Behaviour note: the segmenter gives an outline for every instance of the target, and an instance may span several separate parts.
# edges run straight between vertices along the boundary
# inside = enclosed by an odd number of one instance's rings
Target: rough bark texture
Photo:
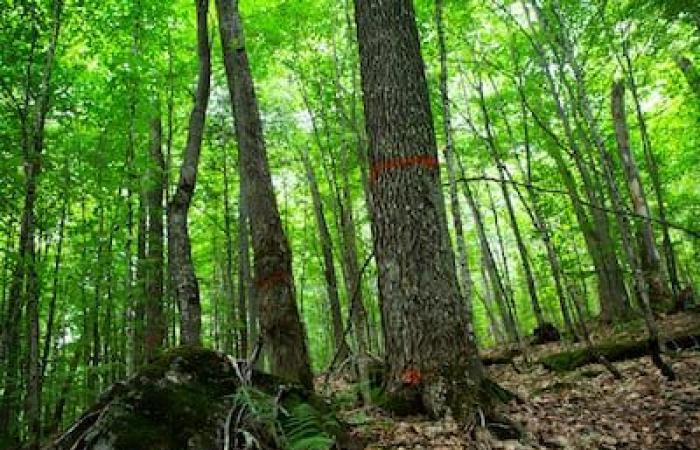
[[[296,304],[290,247],[283,229],[273,189],[264,141],[261,120],[246,50],[237,0],[216,0],[223,55],[241,157],[241,165],[246,177],[248,200],[256,206],[249,210],[254,258],[256,294],[260,303],[261,331],[264,343],[270,353],[273,373],[311,387],[312,375],[305,334]]]
[[[476,349],[470,344],[465,309],[458,288],[437,164],[437,150],[426,80],[412,0],[356,0],[356,15],[369,152],[376,237],[375,248],[378,271],[388,369],[388,390],[394,397],[418,401],[431,415],[440,416],[450,411],[457,417],[468,415],[484,396],[479,395],[484,375],[481,365],[475,358]]]
[[[168,228],[169,260],[176,297],[181,307],[181,340],[184,345],[201,345],[201,311],[199,287],[192,260],[190,240],[188,230],[188,212],[195,188],[210,89],[211,64],[207,22],[208,0],[195,0],[197,15],[197,48],[199,60],[199,71],[194,106],[190,116],[187,143],[180,172],[177,188],[169,204],[168,213]]]
[[[164,177],[165,163],[162,151],[162,126],[159,109],[151,122],[150,162],[147,183],[148,221],[146,260],[147,264],[145,295],[145,319],[146,323],[144,349],[146,361],[151,361],[156,355],[158,350],[162,347],[165,336],[165,320],[163,312],[163,285],[164,281],[163,268],[164,210],[163,206],[164,188]]]

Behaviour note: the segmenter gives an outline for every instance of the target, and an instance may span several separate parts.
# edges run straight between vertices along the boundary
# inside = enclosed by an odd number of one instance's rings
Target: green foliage
[[[245,418],[241,422],[241,428],[236,432],[255,437],[257,430],[261,429],[274,440],[277,446],[286,450],[323,450],[331,448],[334,444],[338,435],[342,432],[342,427],[331,409],[317,402],[306,400],[293,393],[288,396],[283,393],[279,395],[272,395],[250,386],[245,386],[238,389],[233,398],[238,407],[242,409]]]

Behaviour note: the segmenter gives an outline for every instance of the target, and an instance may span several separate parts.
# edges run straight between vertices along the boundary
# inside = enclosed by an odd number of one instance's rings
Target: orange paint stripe
[[[378,162],[373,165],[371,171],[371,179],[373,183],[377,181],[380,176],[385,172],[395,170],[404,169],[417,166],[432,170],[437,168],[439,164],[438,160],[435,156],[429,155],[416,155],[414,156],[402,157]]]

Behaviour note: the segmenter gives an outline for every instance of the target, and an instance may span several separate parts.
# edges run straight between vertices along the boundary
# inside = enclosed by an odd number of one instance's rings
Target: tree
[[[305,333],[296,306],[291,254],[288,241],[283,229],[273,189],[258,105],[248,60],[237,0],[217,0],[216,4],[224,63],[239,147],[241,165],[246,185],[246,201],[256,206],[247,210],[250,221],[254,262],[256,294],[261,310],[260,315],[262,338],[271,355],[273,373],[310,387],[313,381]]]
[[[435,416],[443,416],[449,411],[459,417],[466,417],[480,401],[480,387],[485,376],[468,335],[467,315],[458,287],[453,256],[447,229],[446,214],[438,170],[437,147],[413,4],[411,0],[356,0],[356,17],[369,153],[376,234],[375,246],[388,368],[388,391],[392,396],[411,399]]]
[[[159,107],[156,107],[151,123],[150,162],[147,180],[147,191],[148,231],[146,256],[147,260],[145,315],[146,324],[144,348],[146,360],[152,360],[162,346],[165,336],[165,320],[163,312],[163,230],[164,210],[163,206],[164,198],[164,177],[165,163],[162,151],[162,126]]]
[[[168,238],[169,264],[176,296],[181,310],[181,339],[183,344],[192,345],[201,345],[201,311],[199,287],[192,260],[191,245],[188,229],[188,212],[195,189],[207,108],[209,102],[211,66],[207,19],[209,1],[205,0],[195,0],[197,19],[197,50],[199,61],[199,70],[194,105],[190,116],[187,142],[180,171],[180,175],[176,190],[168,206]]]

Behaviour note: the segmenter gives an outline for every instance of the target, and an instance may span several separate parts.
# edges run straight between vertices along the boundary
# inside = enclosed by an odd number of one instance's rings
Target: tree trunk
[[[326,283],[326,290],[331,314],[333,334],[335,351],[337,352],[336,360],[343,361],[349,356],[350,352],[344,336],[341,307],[338,292],[336,271],[333,256],[331,236],[328,227],[324,214],[322,201],[318,185],[309,156],[308,149],[304,148],[302,151],[302,160],[305,168],[307,180],[311,193],[315,216],[323,258],[324,276]]]
[[[362,291],[362,271],[358,265],[357,234],[353,210],[349,176],[350,169],[349,164],[349,154],[348,149],[344,148],[342,158],[342,177],[341,196],[338,200],[343,248],[343,260],[344,278],[351,319],[357,346],[356,354],[361,393],[364,405],[369,406],[372,400],[370,390],[368,366],[370,333],[369,324]]]
[[[623,42],[623,53],[625,64],[624,69],[634,102],[636,115],[644,151],[644,155],[652,186],[657,204],[659,218],[662,224],[662,240],[664,257],[674,300],[677,300],[681,289],[677,269],[677,260],[666,217],[666,205],[664,201],[664,196],[661,177],[657,159],[653,151],[651,139],[649,135],[640,99],[635,75],[627,44]]]
[[[227,80],[235,123],[241,161],[247,184],[247,201],[255,203],[255,208],[249,208],[253,243],[256,293],[260,302],[261,312],[261,325],[264,342],[272,358],[272,369],[275,374],[310,387],[313,381],[305,333],[299,315],[295,299],[291,254],[288,241],[283,229],[273,189],[264,141],[261,119],[246,50],[241,20],[238,9],[238,0],[217,0],[216,4],[219,21],[219,28]]]
[[[251,278],[250,255],[250,222],[248,208],[247,184],[245,180],[245,174],[240,163],[241,153],[239,151],[239,185],[237,254],[238,258],[238,320],[244,325],[239,331],[240,348],[242,357],[247,357],[247,351],[243,351],[244,347],[253,346],[257,344],[259,336],[259,306]],[[247,330],[245,326],[247,322]]]
[[[555,108],[557,116],[562,125],[567,143],[571,149],[571,154],[584,182],[585,192],[592,207],[590,219],[587,214],[577,188],[575,180],[559,148],[555,146],[546,148],[555,161],[573,206],[576,217],[585,239],[586,245],[595,267],[598,281],[598,295],[601,306],[601,315],[604,320],[612,321],[625,317],[628,311],[628,300],[621,269],[615,253],[615,248],[610,234],[608,217],[601,207],[598,194],[594,192],[590,179],[590,175],[582,158],[579,144],[575,137],[573,128],[558,89],[550,67],[550,61],[541,43],[533,40],[533,46],[537,53],[538,62],[545,77]],[[541,12],[534,2],[530,2],[538,12],[537,21],[543,21]],[[528,24],[533,25],[529,9],[525,8]]]
[[[443,0],[436,0],[435,11],[435,21],[438,33],[438,41],[440,57],[440,88],[443,122],[443,131],[445,139],[445,147],[444,152],[448,175],[449,187],[450,205],[457,248],[457,256],[458,262],[457,266],[459,278],[461,282],[460,291],[465,303],[470,338],[475,342],[475,337],[473,328],[472,299],[473,283],[469,265],[469,261],[462,219],[462,213],[458,195],[456,176],[455,146],[452,128],[451,111],[448,83],[447,47],[443,19]]]
[[[42,379],[40,345],[40,286],[37,270],[37,260],[35,244],[36,220],[36,202],[38,194],[38,182],[42,167],[42,156],[44,149],[44,134],[46,119],[50,107],[52,76],[64,5],[62,0],[56,0],[53,4],[53,22],[41,78],[34,108],[33,122],[28,122],[29,115],[20,118],[23,126],[23,140],[25,183],[25,197],[20,232],[17,262],[10,288],[9,311],[3,329],[0,345],[0,361],[6,364],[5,387],[0,407],[0,429],[7,430],[8,438],[12,439],[17,430],[10,420],[18,408],[19,394],[16,390],[18,384],[16,378],[18,365],[19,329],[22,305],[26,304],[26,313],[29,325],[27,334],[29,355],[27,377],[25,407],[26,421],[30,438],[28,448],[33,450],[39,448],[41,437],[41,411]],[[27,88],[26,97],[28,106],[30,93]],[[31,80],[27,78],[27,84],[31,85]],[[30,60],[29,74],[32,69]]]
[[[466,312],[458,287],[438,169],[437,149],[427,85],[412,0],[356,0],[356,14],[367,132],[369,139],[373,205],[376,228],[375,252],[378,267],[388,370],[388,390],[390,395],[415,401],[434,416],[442,416],[449,412],[460,419],[472,414],[474,406],[489,400],[479,388],[486,377],[476,354],[476,349],[469,338]]]
[[[173,276],[175,294],[181,309],[181,340],[183,344],[201,346],[201,311],[199,287],[192,260],[190,239],[188,231],[187,215],[195,189],[207,108],[209,99],[211,66],[207,19],[209,4],[207,0],[195,0],[197,15],[197,49],[199,61],[199,69],[194,106],[190,116],[187,143],[180,172],[180,176],[176,190],[168,206],[168,228],[169,262]]]
[[[525,246],[509,192],[506,180],[506,167],[502,158],[499,147],[492,129],[491,118],[486,103],[484,95],[482,82],[479,79],[477,87],[479,98],[479,103],[486,133],[486,144],[493,158],[498,170],[501,190],[510,222],[516,242],[523,269],[526,279],[528,292],[537,323],[537,327],[543,327],[546,322],[540,305],[535,284],[534,275],[532,271],[526,246]]]
[[[150,362],[156,357],[163,344],[166,331],[165,317],[163,311],[163,286],[164,280],[163,269],[164,213],[163,209],[165,186],[164,179],[165,163],[162,151],[162,126],[159,107],[156,107],[151,123],[150,150],[149,154],[150,158],[147,183],[148,220],[147,247],[146,257],[147,261],[147,273],[145,293],[145,318],[146,326],[145,333],[144,350],[146,361]]]
[[[226,302],[225,310],[229,311],[230,322],[225,334],[224,348],[227,353],[236,355],[240,358],[246,358],[248,353],[247,344],[247,324],[245,310],[245,293],[242,304],[240,312],[236,306],[236,302],[233,279],[234,261],[232,218],[230,195],[229,162],[228,145],[228,139],[225,139],[223,147],[224,154],[223,159],[223,182],[224,218],[224,230],[226,245],[226,258],[223,278]],[[241,284],[238,288],[242,290],[246,287]],[[242,321],[237,319],[242,316]]]
[[[660,255],[656,245],[648,206],[639,171],[633,154],[630,149],[629,130],[627,124],[624,99],[625,89],[623,82],[617,82],[613,84],[612,97],[612,112],[618,148],[630,195],[634,209],[634,213],[638,216],[637,239],[641,252],[641,268],[649,290],[649,301],[654,309],[664,309],[669,306],[669,293],[662,273]]]
[[[676,56],[676,63],[681,71],[684,75],[691,89],[696,96],[700,99],[700,74],[693,64],[691,60],[686,57],[682,56]]]

